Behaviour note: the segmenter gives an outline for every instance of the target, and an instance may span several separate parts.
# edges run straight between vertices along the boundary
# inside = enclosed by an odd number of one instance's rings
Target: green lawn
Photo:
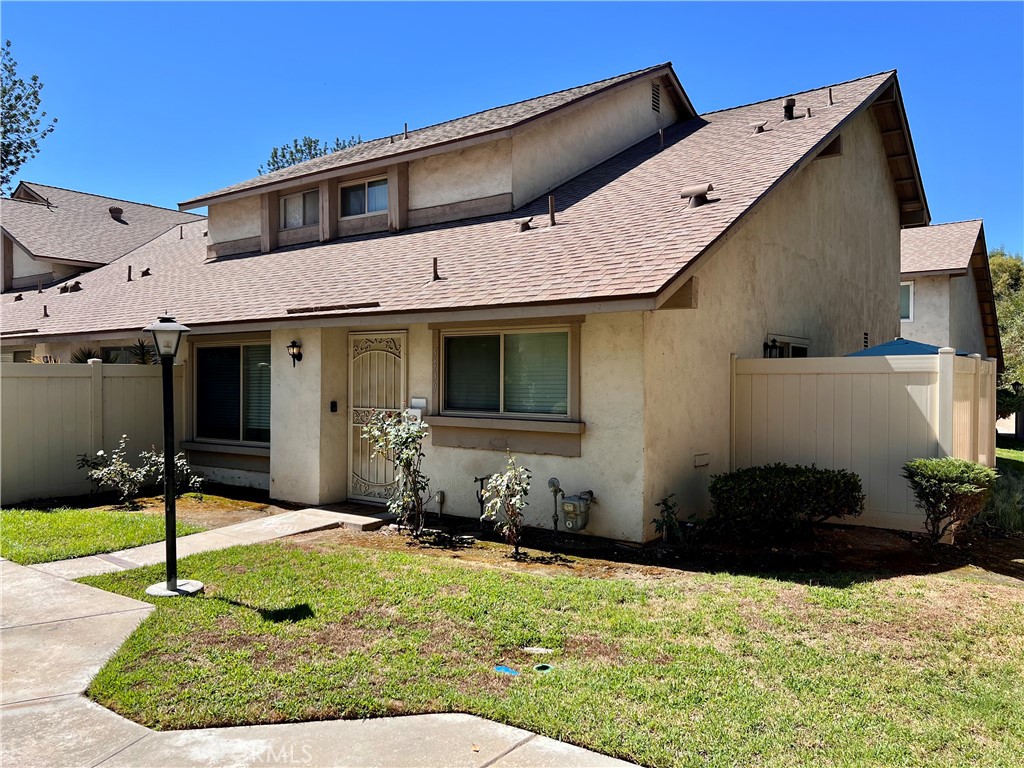
[[[26,509],[0,509],[0,556],[24,565],[65,559],[115,551],[164,540],[164,520],[163,515],[97,508],[44,510]],[[176,530],[178,536],[199,532],[203,528],[178,521]]]
[[[981,522],[1003,533],[1024,534],[1024,442],[1012,438],[1001,434],[997,439],[997,447],[996,451],[998,478],[993,493],[993,497],[988,508],[981,518]]]
[[[469,564],[459,560],[333,544],[314,551],[281,541],[184,558],[179,571],[208,585],[203,597],[162,602],[93,680],[89,696],[137,722],[163,729],[430,712],[470,712],[649,766],[1018,765],[1024,748],[1024,590],[1016,584],[979,582],[941,574],[872,580],[849,574],[802,574],[799,579],[685,572],[598,579]],[[163,576],[157,566],[81,580],[89,584],[144,599],[143,588]],[[539,658],[521,651],[524,646],[546,646],[556,653]],[[517,678],[495,673],[497,663],[523,671]],[[547,675],[531,670],[540,660],[554,665]]]
[[[1000,470],[1006,470],[1024,476],[1024,441],[1018,440],[1008,436],[1000,435],[997,439],[997,447],[996,452],[997,460]]]

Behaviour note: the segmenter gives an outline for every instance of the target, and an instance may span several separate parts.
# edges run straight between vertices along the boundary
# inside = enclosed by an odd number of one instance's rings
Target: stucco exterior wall
[[[548,477],[558,477],[567,495],[591,489],[597,498],[585,533],[623,540],[639,541],[643,535],[644,519],[641,504],[643,459],[642,419],[643,413],[642,317],[639,312],[588,316],[580,330],[581,419],[586,422],[586,431],[581,438],[581,457],[516,454],[520,463],[531,470],[533,478],[526,515],[527,525],[550,528],[554,501],[546,486]],[[424,471],[431,479],[431,491],[445,490],[445,513],[475,518],[480,513],[473,478],[504,470],[507,455],[502,451],[439,447],[429,444],[425,448]],[[433,351],[431,332],[424,324],[409,327],[408,393],[410,397],[429,397],[432,391]],[[430,401],[428,410],[437,406]]]
[[[904,338],[941,347],[948,346],[950,342],[950,279],[946,274],[937,276],[917,277],[912,278],[913,286],[912,321],[901,321],[900,335]]]
[[[785,183],[698,269],[699,296],[697,309],[663,310],[646,314],[644,326],[644,434],[644,511],[649,517],[660,498],[675,492],[683,515],[708,509],[707,485],[710,475],[730,470],[730,352],[742,357],[761,357],[766,334],[782,334],[808,338],[810,356],[844,355],[861,348],[866,331],[872,344],[892,339],[897,329],[900,246],[898,207],[877,128],[871,115],[863,114],[844,131],[842,156],[814,161]]]
[[[256,194],[236,200],[212,205],[208,209],[208,236],[210,244],[261,236],[261,208],[260,195]]]
[[[511,192],[511,140],[505,139],[462,150],[428,157],[409,164],[409,209],[413,210],[507,193]]]
[[[949,325],[950,345],[961,351],[988,356],[978,299],[976,281],[972,270],[968,270],[968,275],[949,278]]]
[[[663,88],[660,113],[652,110],[651,79],[644,79],[621,89],[593,99],[578,108],[570,108],[550,119],[527,124],[512,137],[512,190],[514,207],[520,207],[571,178],[609,158],[676,121],[677,117],[671,101]]]
[[[321,504],[344,500],[347,495],[347,330],[336,328],[307,328],[298,333],[295,329],[275,330],[271,335],[271,417],[270,494],[274,498],[300,503]],[[293,367],[286,345],[293,339],[301,340],[303,360]],[[337,412],[330,412],[330,401],[338,402]]]

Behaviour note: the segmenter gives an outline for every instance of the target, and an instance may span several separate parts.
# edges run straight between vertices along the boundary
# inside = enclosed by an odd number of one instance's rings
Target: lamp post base
[[[203,583],[196,580],[190,580],[184,579],[176,581],[176,589],[172,590],[168,588],[166,581],[162,581],[146,588],[146,593],[151,596],[162,597],[174,597],[195,595],[203,592],[204,588]]]

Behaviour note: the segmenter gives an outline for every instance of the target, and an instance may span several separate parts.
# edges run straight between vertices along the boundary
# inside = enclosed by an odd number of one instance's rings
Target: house
[[[374,408],[419,408],[431,426],[424,465],[434,491],[444,491],[444,513],[477,515],[476,478],[501,469],[510,450],[534,473],[527,523],[550,526],[552,506],[543,479],[557,476],[568,494],[592,489],[596,498],[585,533],[638,542],[652,539],[655,502],[674,491],[686,513],[706,507],[709,475],[730,469],[730,355],[838,356],[898,334],[900,229],[930,221],[896,73],[887,72],[730,109],[698,115],[669,63],[369,142],[194,198],[180,207],[209,206],[208,222],[189,223],[82,277],[80,292],[3,297],[3,345],[28,344],[61,355],[81,343],[129,337],[166,310],[193,329],[178,355],[186,373],[184,446],[193,463],[215,479],[267,488],[273,497],[308,504],[383,499],[393,478],[388,462],[372,457],[359,432]],[[129,268],[149,276],[128,281]]]
[[[961,351],[996,358],[999,372],[1004,367],[983,223],[980,219],[903,230],[901,234],[900,335],[905,338],[941,347],[953,347]]]
[[[109,263],[174,227],[204,218],[193,214],[30,182],[21,181],[9,198],[0,198],[0,226],[3,249],[3,292],[35,289],[48,286]]]

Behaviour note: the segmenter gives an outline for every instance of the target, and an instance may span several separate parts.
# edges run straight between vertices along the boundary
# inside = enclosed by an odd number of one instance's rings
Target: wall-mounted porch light
[[[780,357],[780,347],[777,339],[772,338],[770,342],[766,341],[763,345],[763,349],[764,357],[774,359]]]
[[[301,350],[302,346],[301,342],[293,339],[287,346],[287,351],[293,362],[293,367],[295,367],[296,363],[302,360],[302,354]]]

